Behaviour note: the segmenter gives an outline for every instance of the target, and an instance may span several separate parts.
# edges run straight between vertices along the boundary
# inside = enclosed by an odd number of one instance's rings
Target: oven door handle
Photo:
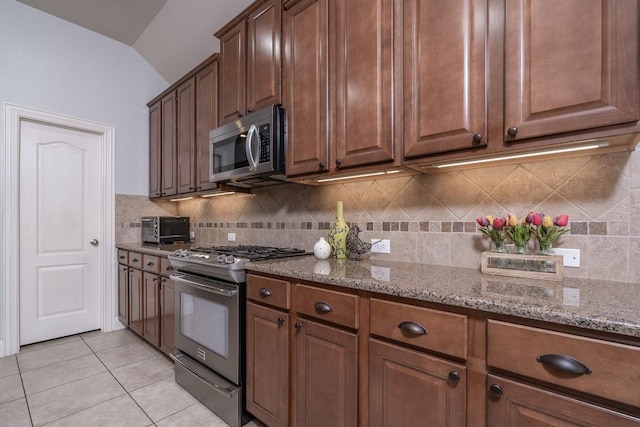
[[[184,283],[202,290],[219,295],[227,297],[232,297],[238,294],[238,289],[233,289],[233,290],[215,287],[208,286],[197,282],[185,279],[184,276],[174,275],[170,275],[170,279],[179,282]]]

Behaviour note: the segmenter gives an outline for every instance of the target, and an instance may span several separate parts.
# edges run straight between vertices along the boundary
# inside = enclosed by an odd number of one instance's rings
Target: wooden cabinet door
[[[289,315],[281,311],[268,308],[249,302],[247,306],[247,329],[246,333],[247,365],[246,384],[247,410],[270,427],[279,426],[285,427],[289,425]]]
[[[247,114],[271,105],[280,103],[281,95],[281,30],[282,0],[270,0],[258,9],[250,14],[247,20],[247,38],[246,101]]]
[[[177,183],[177,192],[182,194],[192,192],[196,190],[195,177],[195,124],[196,120],[195,101],[196,92],[195,83],[195,78],[191,78],[179,86],[176,91],[177,117],[177,139],[176,143]]]
[[[220,70],[219,95],[220,99],[219,124],[223,124],[234,120],[246,114],[245,93],[246,66],[245,62],[246,56],[246,22],[244,20],[220,37]]]
[[[161,99],[161,169],[160,173],[161,181],[161,185],[160,190],[161,196],[168,196],[177,194],[176,131],[176,92],[171,92]]]
[[[286,9],[284,16],[285,70],[285,106],[287,113],[287,147],[286,168],[287,176],[293,176],[328,170],[329,150],[328,42],[328,0],[301,0]]]
[[[298,427],[351,426],[357,425],[358,393],[358,373],[357,362],[358,354],[357,337],[354,333],[298,318],[296,322],[295,402],[296,408],[294,425]]]
[[[118,318],[123,325],[128,326],[129,324],[129,267],[120,263],[118,266]]]
[[[149,197],[152,198],[161,196],[161,156],[162,142],[161,137],[162,133],[161,122],[162,124],[161,111],[161,102],[159,101],[149,107]]]
[[[209,132],[218,126],[218,61],[216,58],[214,61],[195,75],[196,95],[196,143],[195,150],[196,186],[198,191],[208,190],[216,187],[214,183],[209,182],[210,173],[209,156]]]
[[[165,277],[160,278],[160,349],[167,354],[172,353],[175,349],[175,289],[172,281]]]
[[[464,366],[395,345],[370,338],[369,345],[369,416],[370,426],[415,426],[418,419],[420,425],[439,426],[466,426],[466,370]]]
[[[506,2],[505,65],[505,112],[504,137],[509,141],[637,121],[639,117],[638,46],[638,2],[633,0],[512,0]]]
[[[403,59],[404,67],[403,86],[404,154],[405,158],[417,157],[425,155],[473,148],[487,144],[487,121],[486,117],[487,79],[485,58],[487,34],[487,0],[410,0],[404,2]]]
[[[129,307],[130,311],[129,316],[129,328],[134,332],[142,336],[143,332],[143,274],[141,270],[133,269],[129,268]]]
[[[393,61],[394,0],[339,0],[334,2],[335,12],[330,33],[334,35],[330,53],[330,57],[333,64],[330,73],[331,88],[335,91],[335,103],[331,142],[334,147],[335,169],[392,161],[394,157],[395,139],[393,129],[394,104],[393,95],[394,59]]]
[[[143,337],[158,348],[160,344],[160,328],[159,305],[159,282],[160,276],[156,275],[156,274],[144,272],[142,285],[143,291],[142,295],[143,297]]]
[[[614,426],[618,427],[637,426],[640,422],[640,418],[632,417],[574,399],[533,387],[491,375],[488,375],[488,383],[490,390],[487,405],[487,427],[508,427],[531,426],[541,427],[572,426]]]

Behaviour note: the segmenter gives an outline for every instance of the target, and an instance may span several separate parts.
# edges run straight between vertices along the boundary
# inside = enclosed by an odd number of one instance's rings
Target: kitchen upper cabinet
[[[210,64],[207,65],[195,75],[195,81],[196,95],[195,99],[196,107],[196,119],[195,123],[196,131],[196,144],[195,149],[192,155],[195,167],[195,181],[197,191],[203,191],[215,188],[216,184],[209,181],[210,174],[209,155],[209,132],[218,126],[218,68],[219,62],[217,54]]]
[[[218,126],[218,53],[206,60],[149,104],[150,169],[150,198],[172,196],[210,190],[217,186],[209,181],[209,131]]]
[[[280,103],[281,95],[281,55],[280,51],[281,37],[281,0],[268,0],[254,3],[255,7],[246,14],[239,16],[216,34],[220,41],[220,105],[219,120],[220,124],[226,123],[267,106]]]
[[[195,144],[196,140],[195,136],[196,114],[195,97],[196,93],[195,78],[192,77],[178,87],[176,91],[177,115],[177,193],[188,193],[196,190],[195,154],[196,150]]]
[[[161,160],[162,127],[161,106],[161,101],[159,100],[149,106],[149,198],[161,197],[161,173],[162,169]]]
[[[285,106],[287,113],[287,139],[286,170],[287,176],[295,176],[328,170],[329,160],[329,150],[328,43],[329,34],[328,17],[328,0],[303,0],[295,2],[286,2],[283,27],[285,51]]]
[[[286,1],[284,24],[285,62],[285,104],[288,120],[287,175],[292,176],[324,172],[335,173],[347,171],[351,168],[375,165],[393,166],[399,141],[393,128],[394,110],[394,0],[340,0],[336,1],[316,0]]]
[[[504,135],[507,141],[511,141],[633,122],[639,119],[638,35],[639,29],[638,2],[634,0],[508,0],[506,4],[505,33],[505,106]]]
[[[487,118],[487,96],[488,84],[486,63],[487,23],[487,0],[410,0],[404,2],[403,57],[403,99],[404,157],[408,158],[442,152],[469,149],[485,145],[488,139]]]

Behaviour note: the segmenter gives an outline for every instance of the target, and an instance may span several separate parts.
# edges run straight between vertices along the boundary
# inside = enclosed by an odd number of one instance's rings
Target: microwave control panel
[[[270,124],[264,124],[259,126],[259,132],[258,132],[260,139],[260,152],[259,163],[264,163],[270,161],[270,139],[271,141],[270,134]]]

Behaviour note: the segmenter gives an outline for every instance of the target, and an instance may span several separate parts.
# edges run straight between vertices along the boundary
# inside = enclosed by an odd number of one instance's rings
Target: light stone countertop
[[[247,266],[249,271],[269,274],[412,299],[548,322],[640,338],[640,283],[616,282],[565,277],[562,282],[514,278],[482,274],[479,269],[453,267],[413,263],[363,260],[357,261],[319,260],[311,255],[270,261],[249,262]],[[160,256],[165,256],[175,249],[188,248],[189,244],[152,246],[133,243],[116,245],[117,248]]]
[[[312,255],[281,260],[264,261],[249,263],[247,267],[250,271],[270,274],[390,295],[412,299],[502,314],[635,337],[640,337],[640,284],[569,278],[558,281],[524,279],[482,274],[479,269],[474,269],[411,263],[362,260],[358,261],[318,260]]]

